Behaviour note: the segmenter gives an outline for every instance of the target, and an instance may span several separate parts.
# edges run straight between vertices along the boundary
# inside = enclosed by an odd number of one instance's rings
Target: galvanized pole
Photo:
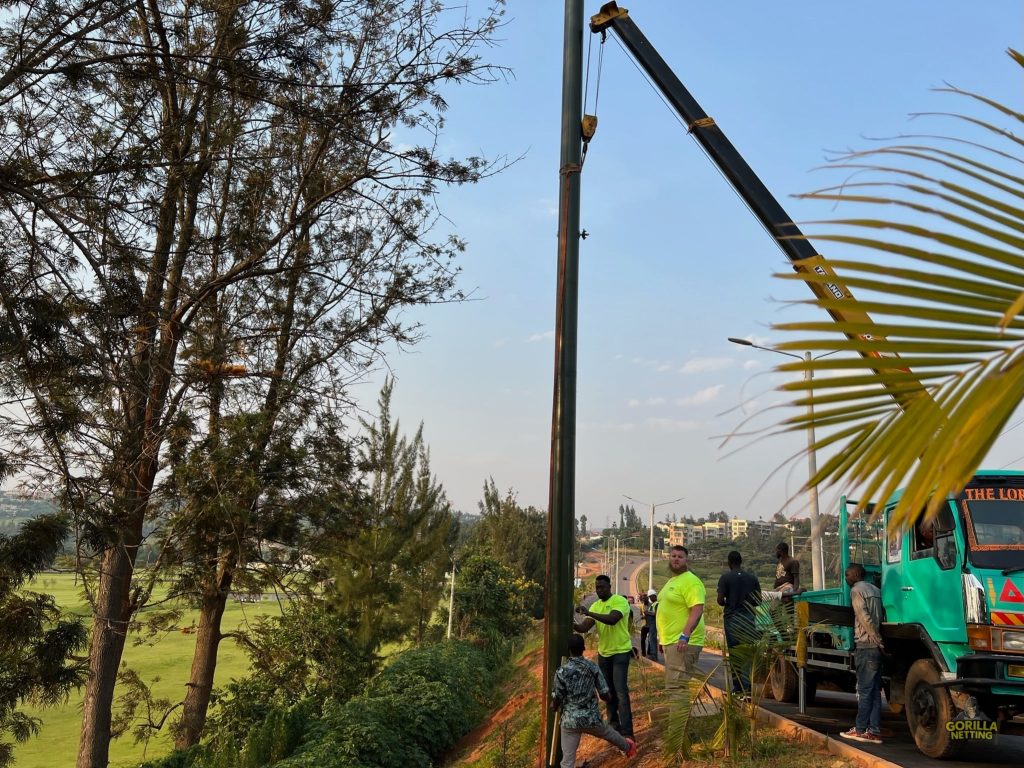
[[[823,538],[820,523],[818,490],[816,484],[809,482],[809,505],[812,571],[812,585],[814,590],[820,590],[825,588],[825,574],[822,542]],[[815,443],[813,395],[813,372],[811,365],[813,359],[811,352],[806,352],[804,358],[808,366],[805,373],[805,379],[808,383],[808,426],[807,430],[808,448],[808,462],[809,480],[813,479],[817,473]]]
[[[454,608],[455,572],[455,559],[452,560],[451,585],[448,622],[446,638],[449,639],[451,638],[453,623]]]
[[[572,599],[573,531],[575,527],[575,453],[580,197],[581,147],[584,8],[582,0],[566,0],[564,18],[561,139],[559,178],[559,212],[555,333],[555,363],[553,396],[546,582],[543,700],[543,724],[539,765],[546,766],[548,745],[555,743],[555,717],[550,705],[549,692],[572,630]],[[551,755],[552,762],[558,762],[560,755]]]
[[[653,566],[654,544],[655,515],[656,505],[651,503],[650,518],[650,531],[649,552],[648,575],[648,590],[653,589]]]

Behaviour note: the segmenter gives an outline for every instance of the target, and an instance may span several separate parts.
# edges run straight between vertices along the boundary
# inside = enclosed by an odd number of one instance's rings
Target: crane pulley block
[[[596,132],[598,121],[597,115],[589,115],[585,114],[582,119],[581,128],[582,140],[585,142],[589,142]]]

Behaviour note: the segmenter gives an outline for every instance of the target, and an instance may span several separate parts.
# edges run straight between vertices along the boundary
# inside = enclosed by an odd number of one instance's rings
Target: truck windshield
[[[997,484],[989,486],[967,487],[960,499],[960,504],[965,516],[969,558],[974,565],[980,567],[1005,569],[1024,565],[1024,486]]]

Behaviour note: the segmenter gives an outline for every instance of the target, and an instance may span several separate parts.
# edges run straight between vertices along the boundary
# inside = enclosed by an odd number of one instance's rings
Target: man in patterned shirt
[[[560,734],[563,757],[560,768],[574,768],[576,755],[581,736],[585,733],[600,737],[616,746],[630,758],[636,756],[637,748],[635,742],[610,727],[602,720],[595,695],[595,689],[603,700],[607,701],[611,696],[606,680],[597,665],[583,657],[584,639],[582,635],[574,634],[570,637],[568,647],[570,656],[556,672],[552,694],[553,707],[561,711]]]

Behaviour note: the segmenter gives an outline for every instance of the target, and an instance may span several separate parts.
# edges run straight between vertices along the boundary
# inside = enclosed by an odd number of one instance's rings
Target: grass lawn
[[[134,646],[130,637],[122,661],[138,671],[145,682],[153,685],[154,695],[177,701],[184,697],[196,636],[178,631],[159,637],[153,645]],[[63,708],[27,709],[27,713],[42,719],[43,725],[40,735],[15,748],[15,760],[18,768],[57,768],[74,765],[77,752],[83,690],[73,694]],[[162,731],[147,744],[133,744],[130,733],[110,744],[110,765],[114,768],[125,768],[138,765],[142,760],[166,754],[173,747],[168,733]],[[53,594],[62,607],[85,616],[89,610],[73,574],[46,574],[35,581],[30,588],[36,591]],[[221,643],[215,684],[219,687],[248,671],[249,659],[239,646],[229,639]],[[277,601],[265,600],[258,603],[229,602],[224,615],[223,628],[228,632],[259,616],[279,614]],[[198,614],[194,613],[184,615],[181,622],[183,626],[190,626]]]

